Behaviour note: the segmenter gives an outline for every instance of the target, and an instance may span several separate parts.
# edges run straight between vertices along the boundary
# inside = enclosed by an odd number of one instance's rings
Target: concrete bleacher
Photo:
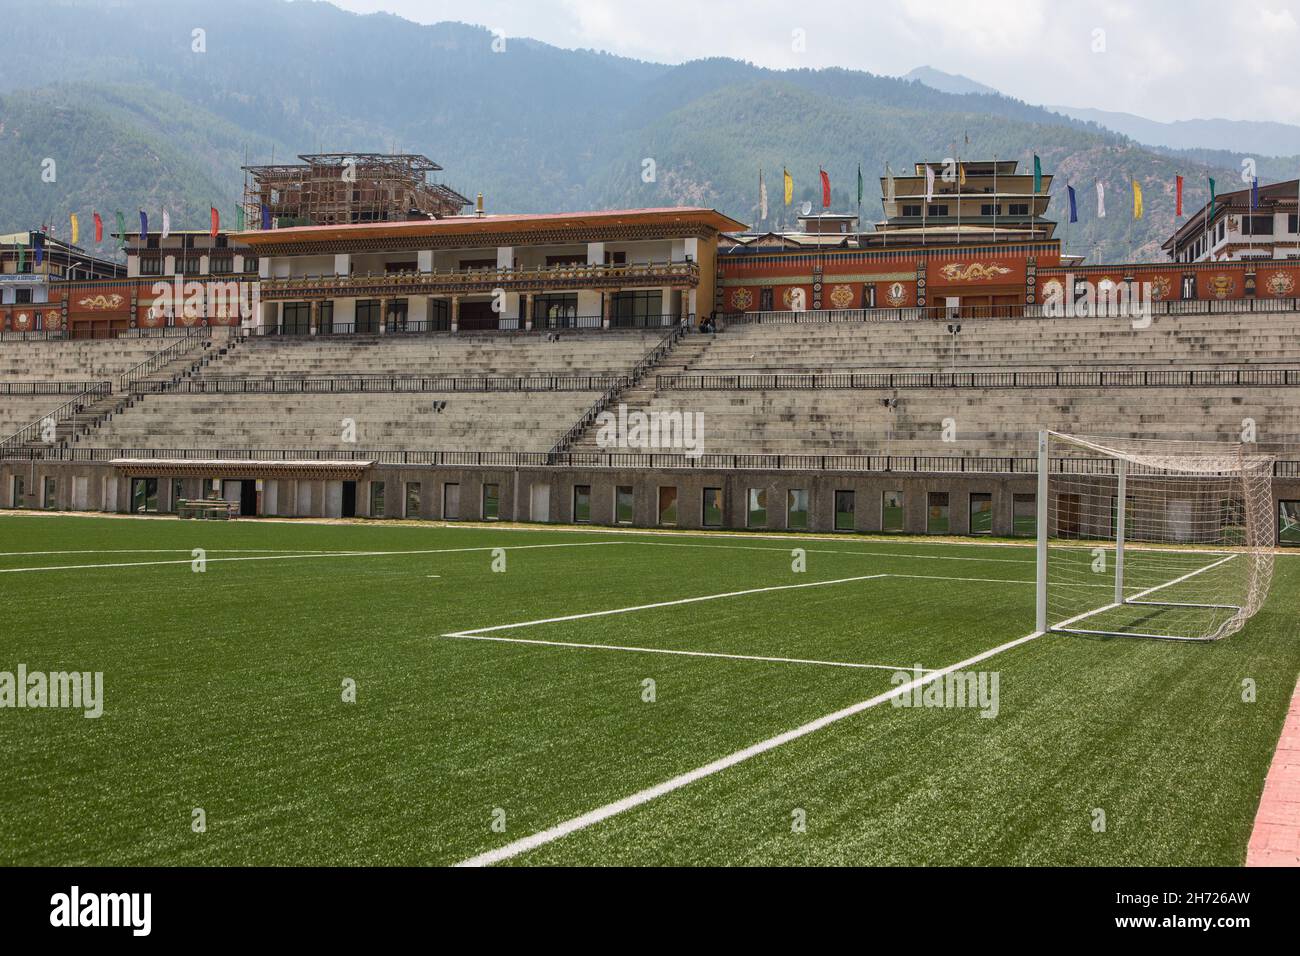
[[[1157,367],[1174,365],[1267,364],[1300,366],[1300,317],[1293,313],[1226,314],[1152,317],[1150,328],[1134,329],[1131,320],[1114,318],[1024,319],[962,319],[954,356],[958,368],[1032,367],[1057,368],[1104,365]],[[693,337],[682,345],[660,373],[677,372],[890,369],[946,369],[954,362],[953,338],[947,331],[948,322],[930,320],[898,322],[843,322],[737,325],[716,336]]]
[[[652,332],[562,333],[558,341],[547,341],[543,335],[402,336],[249,338],[239,343],[222,360],[213,362],[199,373],[201,378],[295,379],[352,376],[446,376],[623,375],[663,338],[663,330]]]
[[[575,392],[407,393],[363,393],[270,395],[173,393],[149,396],[107,420],[85,441],[90,447],[139,449],[291,449],[319,451],[393,450],[440,451],[545,451],[596,399],[599,393]],[[355,421],[356,443],[344,442],[344,419]],[[446,406],[439,412],[435,404],[444,402]]]
[[[638,386],[620,396],[631,410],[703,413],[704,453],[737,454],[988,456],[1032,457],[1039,428],[1082,434],[1172,439],[1239,441],[1244,418],[1256,421],[1260,442],[1293,442],[1300,438],[1300,389],[1280,387],[871,388],[763,389],[656,387],[657,377],[871,371],[1102,370],[1220,368],[1300,368],[1300,319],[1293,314],[1156,316],[1148,329],[1134,329],[1128,319],[1059,319],[963,320],[955,360],[946,322],[837,322],[736,325],[716,336],[696,335],[686,340]],[[577,451],[598,451],[595,429],[588,429],[574,446]],[[946,419],[955,425],[956,442],[942,440]]]
[[[131,337],[110,339],[14,341],[0,341],[0,381],[94,381],[114,379],[178,340],[170,337]]]

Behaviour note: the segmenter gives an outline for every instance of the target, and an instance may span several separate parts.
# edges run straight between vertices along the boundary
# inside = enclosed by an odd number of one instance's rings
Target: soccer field
[[[1295,625],[1300,562],[1280,556],[1268,604],[1238,635],[1207,645],[1031,634],[1034,621],[1034,548],[1018,544],[827,536],[799,538],[369,523],[201,522],[5,514],[0,520],[0,576],[5,636],[0,671],[103,671],[103,716],[87,720],[78,709],[13,709],[0,714],[0,863],[9,864],[807,864],[1240,864],[1300,661]],[[964,706],[922,706],[925,687],[906,692],[906,708],[887,698],[905,680],[944,683],[947,669],[983,675],[996,697]],[[195,572],[193,549],[203,549],[207,567]]]

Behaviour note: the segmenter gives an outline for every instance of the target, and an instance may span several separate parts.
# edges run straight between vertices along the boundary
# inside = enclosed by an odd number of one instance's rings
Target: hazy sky
[[[1218,117],[1300,122],[1300,0],[1106,0],[1075,2],[1059,0],[723,0],[331,0],[355,12],[388,11],[422,23],[459,20],[569,48],[592,48],[644,59],[673,63],[708,56],[727,56],[777,68],[840,66],[896,76],[922,64],[967,76],[1028,102],[1132,112],[1159,120]],[[804,31],[805,50],[795,50],[795,30]]]

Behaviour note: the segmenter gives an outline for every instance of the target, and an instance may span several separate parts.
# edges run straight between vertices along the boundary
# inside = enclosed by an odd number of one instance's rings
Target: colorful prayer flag
[[[1077,221],[1076,193],[1072,186],[1067,185],[1067,189],[1069,206],[1069,222],[1073,223]]]
[[[1098,218],[1105,218],[1106,214],[1105,207],[1104,184],[1099,181],[1096,183],[1097,203],[1097,212]]]
[[[70,217],[71,244],[75,245],[79,243],[79,222],[76,214],[72,213]]]
[[[97,211],[93,211],[93,215],[95,239],[96,244],[102,243],[103,239],[103,222],[101,216]]]
[[[793,198],[793,180],[787,169],[783,169],[783,187],[784,205],[790,206]]]
[[[1143,199],[1141,187],[1138,181],[1135,178],[1132,182],[1133,192],[1133,213],[1134,219],[1141,219],[1143,216]]]
[[[1182,217],[1183,213],[1183,192],[1184,180],[1182,175],[1176,175],[1176,216]]]
[[[1033,188],[1035,195],[1039,194],[1042,189],[1042,173],[1040,157],[1036,154],[1033,157]]]
[[[220,223],[219,213],[216,207],[210,207],[210,236],[215,239],[218,235]]]
[[[829,178],[827,173],[824,169],[820,169],[820,175],[822,186],[822,204],[823,208],[829,208],[831,204],[831,188]]]

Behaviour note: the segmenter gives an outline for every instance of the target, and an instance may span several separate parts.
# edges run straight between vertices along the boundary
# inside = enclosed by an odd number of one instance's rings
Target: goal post
[[[1236,632],[1262,605],[1272,578],[1274,537],[1272,482],[1274,456],[1256,445],[1082,437],[1042,431],[1038,443],[1036,630],[1077,634],[1212,642]]]

